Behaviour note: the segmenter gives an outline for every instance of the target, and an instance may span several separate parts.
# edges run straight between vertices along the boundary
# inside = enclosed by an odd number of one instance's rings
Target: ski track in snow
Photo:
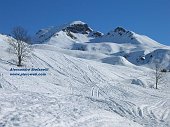
[[[47,77],[30,77],[26,78],[18,77],[11,77],[6,69],[8,68],[5,61],[0,59],[0,69],[4,75],[0,79],[0,84],[3,88],[0,88],[0,127],[13,127],[15,126],[28,127],[94,127],[103,126],[112,127],[113,125],[119,127],[123,126],[130,127],[136,127],[140,126],[149,127],[170,127],[170,94],[163,93],[163,91],[159,91],[149,88],[145,88],[128,83],[132,79],[144,76],[145,75],[144,71],[134,69],[123,66],[106,64],[89,60],[82,59],[63,54],[58,51],[50,51],[46,52],[42,49],[35,49],[32,56],[28,62],[28,67],[35,67],[50,68]],[[24,87],[28,82],[27,88]]]

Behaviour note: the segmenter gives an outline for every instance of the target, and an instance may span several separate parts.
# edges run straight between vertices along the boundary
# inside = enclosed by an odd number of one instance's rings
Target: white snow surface
[[[137,63],[136,60],[139,56],[146,56],[147,61],[150,52],[155,58],[159,52],[163,53],[164,59],[162,61],[166,62],[169,58],[169,47],[154,42],[146,37],[141,36],[135,40],[145,40],[140,43],[114,43],[112,40],[99,42],[96,41],[107,37],[95,38],[79,33],[71,33],[78,38],[76,41],[67,36],[65,32],[59,30],[56,34],[56,28],[52,38],[49,34],[49,30],[44,30],[39,32],[45,32],[50,37],[45,44],[38,44],[32,45],[32,49],[30,57],[23,62],[24,67],[17,67],[15,63],[15,55],[8,52],[8,37],[4,35],[0,35],[0,118],[0,127],[13,127],[17,126],[22,127],[170,127],[170,89],[169,80],[170,74],[167,75],[167,84],[160,84],[159,89],[154,89],[154,83],[152,75],[153,70],[143,66],[139,66],[142,62]],[[9,70],[12,68],[18,69],[43,68],[49,68],[46,72],[46,76],[28,76],[10,75],[10,73],[14,73]],[[25,71],[16,71],[15,73],[29,73]],[[72,24],[86,24],[78,21]],[[146,41],[152,41],[152,44],[146,45]],[[143,61],[144,65],[149,63]],[[76,48],[82,49],[78,51]],[[96,42],[90,41],[95,40]]]

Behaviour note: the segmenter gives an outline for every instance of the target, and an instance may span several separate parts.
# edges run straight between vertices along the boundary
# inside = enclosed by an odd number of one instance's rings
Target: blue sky
[[[113,29],[118,26],[121,26],[129,30],[133,31],[137,33],[146,35],[159,42],[170,46],[170,0],[0,0],[0,33],[10,33],[11,29],[15,26],[23,26],[31,35],[40,29],[50,26],[56,26],[76,20],[80,20],[86,22],[91,27],[95,30],[101,31],[101,32],[105,33]]]

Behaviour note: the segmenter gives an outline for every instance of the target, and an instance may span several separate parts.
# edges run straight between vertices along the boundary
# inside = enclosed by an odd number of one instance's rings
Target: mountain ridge
[[[91,39],[99,38],[103,38],[104,36],[105,41],[109,42],[120,43],[124,43],[133,42],[137,37],[135,36],[144,36],[142,35],[136,34],[135,32],[127,30],[122,27],[119,26],[109,32],[105,33],[105,34],[99,31],[96,31],[91,28],[87,23],[80,21],[75,21],[59,26],[55,27],[51,27],[44,29],[42,29],[37,32],[36,33],[34,38],[35,43],[42,43],[46,41],[52,37],[58,35],[57,33],[61,32],[61,31],[65,32],[67,36],[68,36],[75,41],[79,37],[74,36],[74,35],[75,33],[82,34],[90,38],[88,40],[89,43]],[[148,40],[150,39],[150,41],[155,42],[151,44],[157,43],[159,43],[155,41],[146,36],[144,37],[149,39]],[[108,38],[115,38],[112,40],[108,40]],[[120,40],[123,38],[125,40]],[[140,40],[136,40],[139,42],[140,42]],[[129,38],[128,39],[128,40],[125,39]],[[72,34],[73,32],[74,34]],[[95,41],[97,41],[96,39]],[[117,39],[118,38],[120,39]],[[103,41],[104,43],[104,40]],[[123,42],[124,41],[126,42]]]

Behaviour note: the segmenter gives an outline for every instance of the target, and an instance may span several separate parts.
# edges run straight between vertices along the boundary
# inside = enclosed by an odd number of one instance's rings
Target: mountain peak
[[[83,25],[87,23],[80,21],[74,21],[69,24],[71,25],[82,24]]]
[[[93,31],[87,24],[81,21],[74,21],[69,24],[71,25],[69,25],[64,28],[63,27],[63,31],[66,31],[69,32],[67,31],[75,33],[88,34]]]
[[[119,26],[115,28],[114,31],[111,32],[113,32],[120,35],[127,35],[131,36],[135,33],[130,31],[129,31],[122,27]]]
[[[42,43],[47,41],[52,37],[56,37],[56,38],[60,36],[62,33],[62,37],[65,33],[66,36],[71,38],[71,39],[75,40],[77,39],[77,35],[82,37],[84,38],[88,38],[89,36],[94,37],[98,37],[102,35],[102,33],[93,31],[93,29],[92,29],[85,23],[81,21],[73,21],[73,22],[65,24],[61,26],[57,27],[52,27],[44,29],[39,30],[36,34],[35,38],[34,39],[35,43]]]
[[[124,28],[119,26],[120,27],[118,27],[113,31],[116,32],[126,32],[126,28],[125,30]]]
[[[119,40],[122,38],[130,38],[130,40],[131,40],[135,39],[133,38],[134,32],[129,31],[125,29],[124,28],[119,26],[120,27],[117,27],[113,30],[109,32],[108,32],[106,36],[117,38],[119,38]]]

